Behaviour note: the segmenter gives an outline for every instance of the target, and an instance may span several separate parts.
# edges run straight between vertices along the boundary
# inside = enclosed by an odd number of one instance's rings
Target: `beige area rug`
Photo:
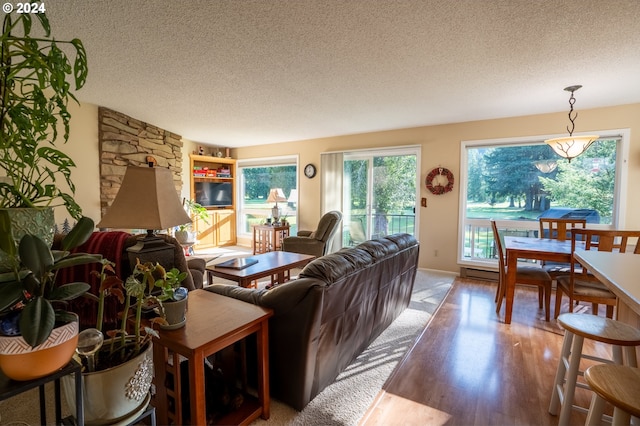
[[[364,414],[397,364],[429,321],[447,294],[455,278],[455,275],[428,271],[418,271],[410,305],[337,379],[300,412],[272,398],[271,403],[271,418],[267,421],[260,419],[253,422],[252,425],[355,425]],[[38,391],[36,389],[0,402],[0,426],[19,425],[40,425]],[[208,264],[214,264],[233,257],[243,257],[252,254],[245,249],[237,247],[205,254],[217,256]],[[47,405],[47,424],[54,424],[53,386],[49,383],[46,387]],[[62,416],[71,414],[63,399]],[[269,281],[263,281],[258,286],[266,285]],[[299,271],[292,271],[293,276]]]

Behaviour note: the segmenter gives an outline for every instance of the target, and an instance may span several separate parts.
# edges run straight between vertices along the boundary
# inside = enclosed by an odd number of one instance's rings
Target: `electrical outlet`
[[[438,249],[434,250],[434,257],[438,257],[438,250],[436,250]]]

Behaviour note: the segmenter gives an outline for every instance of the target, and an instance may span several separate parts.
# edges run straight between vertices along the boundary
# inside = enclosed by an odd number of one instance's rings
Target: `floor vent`
[[[460,267],[460,278],[467,278],[485,280],[497,281],[499,275],[497,271],[490,271],[464,267]]]

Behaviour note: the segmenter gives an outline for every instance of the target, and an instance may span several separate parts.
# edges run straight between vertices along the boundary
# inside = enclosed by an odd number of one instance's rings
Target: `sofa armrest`
[[[304,237],[310,237],[313,232],[314,231],[308,231],[302,230],[297,232],[297,236]]]

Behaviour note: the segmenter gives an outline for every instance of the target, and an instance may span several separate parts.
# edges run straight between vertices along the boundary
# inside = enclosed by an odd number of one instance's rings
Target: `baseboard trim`
[[[473,268],[461,267],[460,270],[460,278],[467,278],[483,280],[492,281],[497,281],[499,277],[499,273],[496,271],[491,271]]]

